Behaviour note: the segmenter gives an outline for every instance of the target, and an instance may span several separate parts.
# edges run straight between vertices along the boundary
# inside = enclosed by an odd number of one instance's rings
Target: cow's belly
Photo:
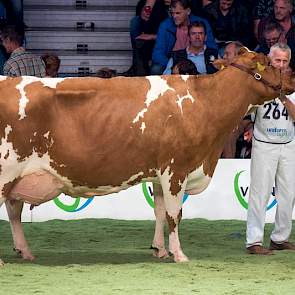
[[[40,170],[38,171],[24,176],[19,179],[9,192],[8,199],[19,200],[35,205],[40,205],[40,204],[51,200],[58,196],[62,192],[73,197],[83,197],[87,198],[95,196],[105,195],[118,192],[122,190],[126,189],[130,187],[130,185],[126,185],[128,181],[119,186],[99,186],[95,188],[91,188],[84,186],[73,186],[67,181],[63,181],[63,177],[54,176],[49,172],[45,170]]]

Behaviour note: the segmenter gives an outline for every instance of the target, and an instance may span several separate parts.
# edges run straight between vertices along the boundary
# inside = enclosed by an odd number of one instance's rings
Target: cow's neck
[[[206,76],[201,78],[197,78],[195,85],[196,93],[196,97],[198,96],[199,90],[204,84],[206,89],[202,90],[202,104],[206,104],[207,119],[209,123],[218,126],[218,129],[223,128],[223,131],[230,132],[235,125],[243,118],[251,104],[258,100],[259,94],[255,92],[255,90],[251,84],[254,80],[246,73],[234,68],[229,68],[214,75]],[[199,109],[198,102],[193,106],[197,109]]]

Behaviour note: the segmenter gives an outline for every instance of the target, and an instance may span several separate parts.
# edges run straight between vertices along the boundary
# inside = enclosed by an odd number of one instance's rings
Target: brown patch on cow
[[[176,223],[175,222],[173,218],[174,217],[171,217],[168,213],[167,211],[166,213],[166,217],[168,225],[169,230],[169,234],[173,232],[175,232]],[[180,209],[180,211],[177,217],[178,224],[179,224],[182,218],[182,209]]]
[[[9,198],[9,194],[13,187],[19,180],[21,178],[16,178],[18,179],[14,179],[14,180],[9,182],[5,184],[4,185],[2,189],[2,195],[3,197],[8,199]]]
[[[129,186],[134,184],[144,178],[156,175],[150,172],[147,163],[153,168],[157,168],[157,145],[153,146],[149,139],[149,132],[142,132],[133,121],[137,115],[145,106],[146,95],[150,87],[149,81],[144,78],[135,78],[131,80],[127,78],[120,77],[111,79],[87,78],[76,79],[75,84],[72,79],[61,82],[57,86],[54,104],[57,112],[52,135],[54,143],[49,151],[50,157],[55,160],[52,165],[60,174],[65,176],[77,185],[83,185],[93,188],[103,185],[119,186],[134,175],[143,172],[135,181],[130,181]],[[67,93],[66,89],[70,89],[72,93],[79,93],[71,98]]]
[[[166,211],[166,217],[168,225],[169,230],[169,234],[175,231],[175,229],[176,225],[174,220]]]

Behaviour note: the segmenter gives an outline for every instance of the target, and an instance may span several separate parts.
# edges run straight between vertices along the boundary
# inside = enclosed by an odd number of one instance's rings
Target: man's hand
[[[156,35],[154,34],[147,34],[144,33],[140,34],[140,35],[136,37],[136,39],[147,40],[154,40],[156,39]]]

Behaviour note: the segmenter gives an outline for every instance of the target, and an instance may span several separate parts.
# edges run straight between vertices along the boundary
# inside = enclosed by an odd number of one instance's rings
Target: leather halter
[[[280,73],[280,84],[278,85],[273,85],[263,78],[258,72],[254,72],[249,69],[246,67],[242,65],[235,63],[231,63],[230,65],[243,71],[249,74],[254,77],[257,81],[260,81],[267,86],[271,88],[275,91],[280,91],[280,95],[281,97],[282,87],[282,79],[281,70]]]

